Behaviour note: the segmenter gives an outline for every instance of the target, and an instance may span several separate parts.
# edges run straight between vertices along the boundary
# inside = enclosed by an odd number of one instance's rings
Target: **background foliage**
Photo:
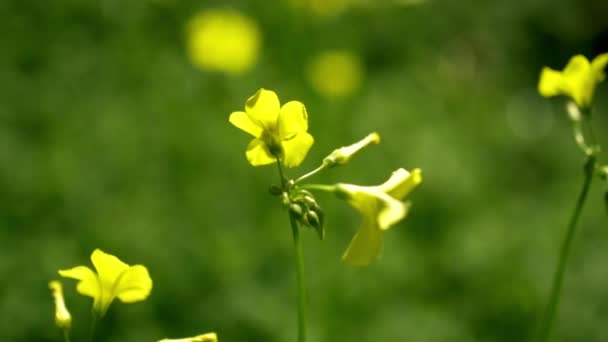
[[[383,259],[372,267],[352,270],[338,260],[358,224],[357,213],[329,196],[319,197],[329,220],[326,241],[320,243],[312,231],[304,233],[310,319],[311,341],[527,341],[532,335],[547,297],[559,247],[581,180],[582,157],[573,142],[561,99],[547,100],[536,94],[536,82],[542,64],[561,70],[570,56],[580,52],[590,57],[608,50],[608,3],[602,0],[432,1],[409,5],[380,2],[321,16],[279,1],[139,1],[7,0],[0,2],[0,254],[0,336],[3,341],[59,341],[61,336],[52,323],[52,301],[46,282],[57,277],[57,269],[86,263],[96,246],[129,262],[147,264],[155,284],[151,298],[135,306],[115,302],[101,325],[107,341],[151,341],[167,336],[185,336],[215,330],[223,341],[289,341],[295,339],[295,289],[290,230],[285,214],[266,187],[276,181],[275,168],[250,168],[243,155],[249,138],[227,123],[229,112],[241,109],[246,98],[262,86],[276,91],[283,101],[298,99],[306,104],[316,144],[296,176],[313,167],[333,148],[353,142],[376,129],[384,142],[362,153],[346,168],[336,169],[315,178],[320,182],[380,183],[397,167],[422,167],[425,182],[414,194],[411,216],[388,233]],[[559,341],[608,341],[608,247],[607,217],[601,201],[605,184],[596,183],[584,212],[566,280],[556,332]],[[258,23],[264,42],[257,67],[242,75],[231,76],[195,69],[185,53],[185,28],[189,18],[201,10],[220,7],[237,9]],[[338,47],[359,54],[365,71],[362,87],[348,99],[323,98],[310,85],[303,68],[317,52]],[[73,282],[64,282],[77,336],[88,329],[90,300],[75,294]],[[604,82],[596,91],[597,131],[608,132],[608,87]]]

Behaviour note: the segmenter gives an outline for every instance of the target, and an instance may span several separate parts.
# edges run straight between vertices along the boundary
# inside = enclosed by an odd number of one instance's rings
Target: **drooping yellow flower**
[[[206,333],[208,334],[199,335],[194,337],[175,339],[164,339],[157,342],[216,342],[218,341],[217,336],[215,333]]]
[[[231,114],[228,121],[238,128],[252,135],[255,139],[250,142],[246,151],[246,158],[254,166],[273,164],[279,157],[285,166],[290,167],[298,166],[303,161],[314,141],[313,137],[308,132],[308,116],[304,104],[298,101],[289,101],[280,108],[280,102],[275,92],[262,88],[246,101],[245,112],[238,111]]]
[[[67,330],[71,328],[72,317],[65,304],[63,293],[62,284],[58,281],[54,280],[54,281],[49,282],[49,287],[52,292],[55,304],[55,323],[60,329]]]
[[[142,265],[138,265],[130,266],[123,262],[113,255],[107,254],[97,248],[91,255],[91,260],[97,272],[96,273],[88,267],[84,266],[78,266],[70,269],[58,271],[61,276],[78,280],[77,291],[82,295],[94,298],[93,309],[99,317],[103,316],[114,299],[116,298],[125,303],[132,303],[145,300],[150,294],[152,287],[152,281],[146,267]]]
[[[404,218],[408,211],[410,204],[402,201],[410,192],[422,182],[421,169],[414,169],[411,173],[401,168],[392,173],[391,177],[383,184],[376,186],[361,186],[341,183],[336,185],[336,192],[338,196],[345,198],[350,205],[362,214],[362,224],[342,257],[344,262],[353,266],[366,266],[376,259],[382,253],[383,243],[383,233]]]
[[[597,55],[591,63],[584,55],[577,55],[572,57],[563,71],[557,71],[547,67],[543,67],[538,85],[538,89],[541,95],[545,97],[550,97],[560,95],[564,95],[569,96],[580,108],[586,108],[590,106],[596,85],[605,79],[604,69],[608,62],[608,53]]]
[[[321,53],[314,58],[310,64],[308,70],[308,77],[314,89],[319,93],[324,96],[332,98],[345,97],[352,95],[360,87],[363,76],[363,67],[358,56],[348,51],[340,50],[329,50]]]
[[[261,43],[260,33],[257,24],[251,19],[234,10],[209,10],[198,14],[191,19],[187,28],[187,45],[189,56],[193,64],[204,70],[218,71],[233,74],[238,74],[246,71],[252,67],[257,61]]]

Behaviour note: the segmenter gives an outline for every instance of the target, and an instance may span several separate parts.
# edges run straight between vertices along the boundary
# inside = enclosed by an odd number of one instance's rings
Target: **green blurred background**
[[[314,167],[332,149],[355,141],[375,129],[384,141],[364,152],[349,165],[317,176],[315,182],[380,183],[399,167],[423,169],[425,183],[411,195],[414,205],[409,217],[387,233],[384,257],[370,268],[354,269],[343,265],[339,258],[359,223],[358,213],[328,194],[317,197],[327,214],[327,238],[321,243],[312,230],[303,233],[309,304],[309,341],[528,341],[533,336],[548,294],[561,240],[581,182],[582,156],[573,142],[562,99],[543,99],[535,92],[538,75],[543,64],[560,70],[576,52],[592,57],[608,50],[608,2],[603,0],[439,1],[405,4],[394,1],[360,3],[336,13],[322,15],[278,1],[66,0],[5,0],[0,3],[0,189],[0,339],[4,341],[61,341],[61,335],[53,324],[53,304],[46,282],[57,277],[56,269],[90,264],[89,255],[95,247],[149,268],[155,285],[149,300],[131,305],[115,302],[100,326],[100,341],[146,341],[217,331],[221,341],[294,341],[296,336],[295,284],[290,230],[285,212],[266,189],[277,179],[275,167],[251,168],[243,154],[250,137],[228,124],[227,117],[261,86],[276,91],[282,101],[297,99],[306,104],[316,142],[303,166],[288,173],[294,177]],[[556,326],[556,341],[608,341],[608,219],[601,200],[606,185],[597,182],[592,190],[573,249]],[[227,75],[195,68],[187,56],[185,28],[189,19],[199,11],[216,8],[236,9],[257,23],[263,40],[257,65],[242,75]],[[303,68],[320,50],[337,48],[351,51],[360,57],[365,73],[360,89],[347,98],[326,98],[314,91]],[[74,317],[74,341],[82,340],[88,328],[91,300],[76,294],[74,281],[64,280],[66,299]],[[601,142],[608,147],[608,84],[602,84],[596,91],[596,123]]]

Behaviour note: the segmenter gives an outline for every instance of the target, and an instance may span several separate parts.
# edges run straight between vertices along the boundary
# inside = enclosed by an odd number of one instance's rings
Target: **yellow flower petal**
[[[123,272],[129,268],[129,266],[114,256],[106,253],[98,249],[95,249],[91,256],[91,260],[97,271],[103,290],[107,290],[112,289],[114,285]]]
[[[254,166],[259,166],[271,164],[275,162],[277,158],[273,157],[264,141],[260,139],[255,139],[250,142],[247,148],[246,153],[246,157],[250,164]]]
[[[402,202],[393,198],[387,194],[382,194],[382,196],[378,196],[378,199],[382,201],[381,203],[381,207],[377,215],[377,219],[378,229],[383,230],[387,230],[396,224],[403,219],[404,219],[407,214],[410,205]]]
[[[200,335],[193,337],[186,338],[172,339],[164,339],[157,342],[216,342],[218,341],[217,336],[215,333],[209,333],[201,335]]]
[[[363,220],[363,222],[360,228],[351,241],[342,258],[344,262],[352,266],[367,266],[377,258],[382,253],[383,245],[383,233],[376,226],[373,221],[368,218]]]
[[[400,200],[404,198],[414,189],[422,182],[422,173],[419,168],[415,169],[409,172],[402,168],[395,171],[387,181],[380,186],[386,193],[395,198]]]
[[[545,97],[550,97],[562,94],[564,93],[564,81],[561,72],[552,69],[545,66],[542,70],[538,86],[538,90],[541,95]]]
[[[281,140],[289,139],[299,133],[306,132],[308,129],[308,116],[304,104],[298,101],[291,101],[283,105],[283,106],[280,110],[278,120],[278,133]]]
[[[59,270],[58,273],[63,277],[79,280],[77,287],[77,291],[82,295],[91,297],[95,298],[99,296],[101,292],[97,276],[94,271],[89,268],[85,266],[78,266],[73,268],[65,270]]]
[[[261,88],[251,97],[246,102],[245,109],[250,118],[258,122],[267,130],[275,130],[280,109],[280,102],[275,92]]]
[[[295,136],[291,139],[287,140],[283,140],[281,143],[283,148],[283,158],[284,158],[283,162],[286,167],[295,167],[301,164],[314,142],[314,138],[310,134],[306,133],[300,133]]]
[[[604,70],[604,69],[608,63],[608,53],[604,53],[599,55],[595,57],[591,63],[591,68],[594,75],[595,80],[598,82],[603,81],[605,77]]]
[[[238,128],[248,133],[257,138],[261,137],[263,131],[263,127],[262,127],[251,119],[245,112],[233,112],[229,118],[229,122]]]
[[[114,288],[114,293],[122,302],[131,303],[145,300],[150,294],[152,287],[152,281],[146,267],[142,265],[134,265],[123,272]]]

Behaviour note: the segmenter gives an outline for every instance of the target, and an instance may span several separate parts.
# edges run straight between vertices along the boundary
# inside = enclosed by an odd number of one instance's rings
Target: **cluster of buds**
[[[312,228],[317,232],[320,240],[323,240],[325,236],[325,221],[323,211],[312,194],[307,190],[296,187],[294,180],[288,182],[287,187],[288,191],[284,191],[278,186],[273,184],[270,188],[270,193],[276,196],[280,196],[283,204],[289,211],[290,215],[298,222],[304,226]]]

